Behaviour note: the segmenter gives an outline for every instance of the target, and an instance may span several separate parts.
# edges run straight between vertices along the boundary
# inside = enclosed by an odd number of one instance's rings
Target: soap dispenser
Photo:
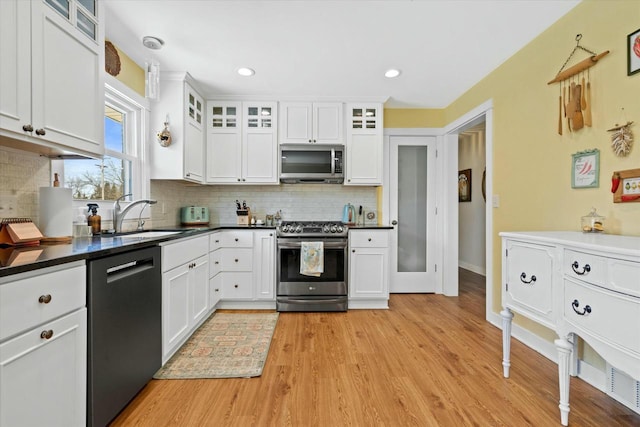
[[[99,235],[101,232],[101,216],[97,214],[98,204],[92,203],[87,204],[88,208],[91,213],[88,218],[88,223],[91,229],[92,235]]]

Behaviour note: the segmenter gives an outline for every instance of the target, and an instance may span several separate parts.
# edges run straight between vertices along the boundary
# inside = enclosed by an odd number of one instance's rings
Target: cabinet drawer
[[[252,299],[252,272],[222,272],[222,297],[225,299]]]
[[[553,319],[552,313],[553,305],[553,275],[554,247],[524,243],[515,241],[507,241],[507,255],[504,261],[504,272],[505,288],[503,294],[503,305],[518,309],[525,312],[532,317],[548,325]]]
[[[607,258],[601,256],[570,250],[564,250],[563,272],[568,276],[575,278],[600,286],[604,286],[606,279],[606,272]]]
[[[54,271],[46,269],[36,276],[31,276],[9,282],[0,286],[0,341],[19,332],[26,330],[82,307],[86,306],[86,268],[83,264],[72,268],[58,269]]]
[[[222,271],[252,271],[252,263],[253,253],[252,249],[232,249],[224,248],[220,250],[221,254],[220,256],[222,265]]]
[[[610,259],[607,268],[609,274],[609,278],[608,282],[613,290],[640,297],[640,262],[631,262],[622,260]]]
[[[162,244],[162,271],[165,272],[207,254],[209,251],[209,241],[207,236],[202,236],[194,238],[181,240],[177,242],[173,243]]]
[[[251,248],[253,245],[253,231],[226,231],[221,233],[220,234],[220,242],[222,247],[231,248],[238,247]]]
[[[631,350],[640,353],[640,328],[637,327],[640,322],[640,299],[609,291],[601,288],[579,283],[569,279],[564,279],[564,288],[563,311],[566,320],[570,323],[604,342],[614,344]]]
[[[388,231],[378,230],[358,230],[360,231],[350,230],[350,247],[387,247],[389,240],[389,235]]]
[[[223,249],[219,249],[209,253],[209,259],[210,268],[209,272],[209,277],[213,277],[222,271],[222,257]]]

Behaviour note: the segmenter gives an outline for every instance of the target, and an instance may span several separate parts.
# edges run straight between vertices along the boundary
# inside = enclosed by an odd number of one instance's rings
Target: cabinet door
[[[254,262],[253,273],[254,277],[253,281],[255,285],[255,298],[260,299],[273,300],[275,293],[275,240],[273,231],[264,230],[266,231],[256,231],[254,239]]]
[[[203,132],[204,122],[203,100],[189,84],[185,83],[185,98],[184,103],[185,107],[184,152],[184,178],[190,180],[200,182],[204,182],[204,130]]]
[[[32,31],[31,44],[32,125],[34,129],[33,136],[86,152],[100,155],[104,153],[104,135],[103,128],[104,106],[104,86],[103,82],[104,64],[104,39],[102,27],[86,18],[87,14],[81,14],[77,4],[73,3],[74,7],[69,8],[70,17],[63,17],[64,10],[57,12],[50,4],[57,6],[60,2],[51,1],[31,1],[32,13],[31,27]],[[80,14],[85,18],[79,19],[76,14]],[[93,39],[86,34],[91,32]]]
[[[345,185],[381,185],[383,169],[383,149],[382,108],[379,104],[348,104],[348,110],[347,141],[346,145],[347,159]]]
[[[243,115],[242,172],[242,182],[251,183],[278,183],[278,149],[276,132],[277,114],[277,103],[243,103]]]
[[[233,102],[219,102],[211,101],[207,103],[208,114],[206,154],[206,183],[234,183],[241,182],[242,129],[241,112],[241,103]]]
[[[86,308],[82,309],[33,329],[0,345],[0,426],[84,426],[86,422],[87,316]],[[43,332],[52,334],[50,338],[41,338]]]
[[[349,262],[349,294],[350,298],[388,298],[388,281],[387,277],[388,271],[388,249],[384,248],[359,248],[351,248]]]
[[[29,25],[18,25],[30,21],[30,2],[19,0],[2,0],[0,4],[0,28],[2,28],[2,35],[0,39],[0,88],[0,128],[19,133],[24,133],[23,126],[31,123],[31,71],[30,38]]]
[[[192,263],[193,267],[191,268],[190,279],[192,301],[191,314],[191,325],[194,325],[204,318],[209,312],[209,283],[208,260],[208,256],[205,255],[199,258]]]
[[[241,300],[252,299],[253,293],[252,279],[253,275],[252,272],[223,272],[218,275],[222,275],[223,293],[223,297],[226,299],[235,300],[239,299]]]
[[[304,144],[313,142],[313,108],[311,103],[280,103],[280,109],[281,121],[279,126],[280,132],[280,142],[285,144],[292,143]]]
[[[342,103],[313,103],[313,139],[314,143],[323,144],[343,144],[343,110]]]
[[[162,284],[163,288],[162,302],[163,312],[163,363],[168,359],[181,341],[189,333],[190,321],[190,306],[191,302],[190,285],[190,269],[188,264],[177,267],[163,274]]]

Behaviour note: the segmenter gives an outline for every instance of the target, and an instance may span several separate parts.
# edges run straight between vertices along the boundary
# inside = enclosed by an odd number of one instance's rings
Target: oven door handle
[[[285,298],[278,300],[281,302],[285,302],[288,304],[311,304],[309,303],[318,304],[332,304],[344,302],[344,298],[330,298],[324,299],[326,298],[320,299],[302,299],[298,297],[288,299],[290,298]]]
[[[324,248],[347,248],[347,240],[341,240],[336,242],[332,241],[328,242],[324,241],[323,244]],[[278,241],[277,246],[284,249],[297,249],[301,248],[301,242],[286,242]],[[313,239],[309,239],[309,241],[313,241]]]

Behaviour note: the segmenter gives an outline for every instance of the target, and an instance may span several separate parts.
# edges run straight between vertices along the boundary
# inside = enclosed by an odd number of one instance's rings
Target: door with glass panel
[[[390,136],[390,213],[391,223],[394,227],[392,237],[390,293],[431,293],[436,291],[435,199],[436,160],[435,162],[436,138],[423,136]]]

